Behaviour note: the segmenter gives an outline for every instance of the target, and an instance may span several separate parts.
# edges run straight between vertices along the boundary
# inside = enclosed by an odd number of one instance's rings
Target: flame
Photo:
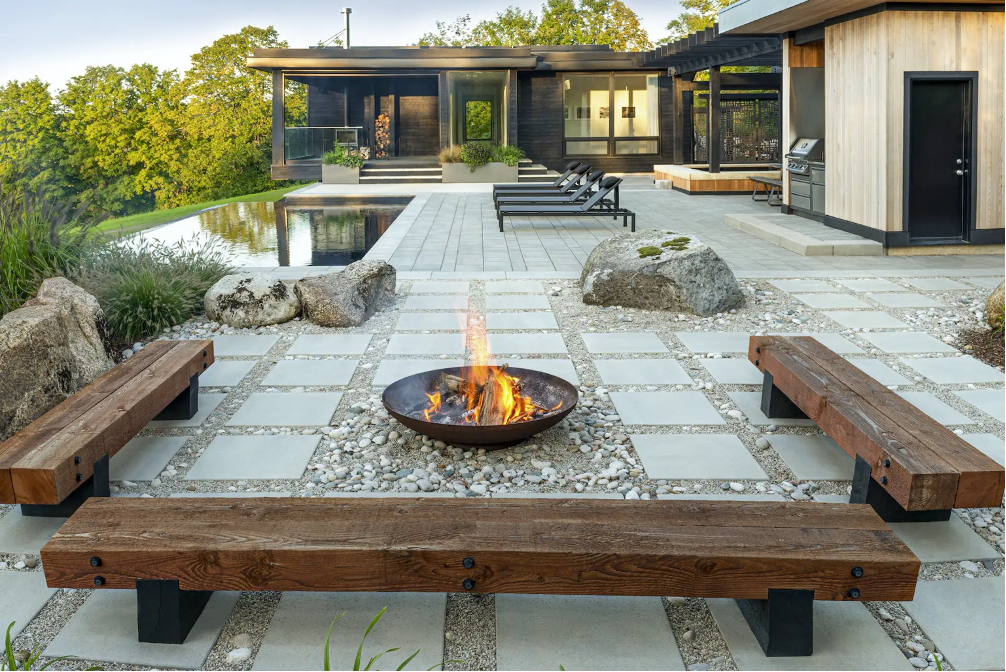
[[[538,411],[553,411],[561,408],[562,402],[548,410],[539,406],[528,396],[520,394],[522,387],[520,379],[507,373],[506,366],[499,366],[490,349],[483,318],[471,313],[465,335],[471,354],[469,366],[464,369],[464,388],[458,391],[465,402],[465,408],[459,419],[466,424],[481,424],[482,405],[487,391],[493,394],[494,425],[496,414],[500,416],[498,424],[510,424],[528,420]],[[431,422],[434,414],[443,412],[441,393],[427,394],[431,405],[422,413],[425,419]]]
[[[424,418],[428,421],[432,421],[431,416],[432,414],[440,411],[442,407],[441,400],[441,395],[439,391],[433,394],[426,394],[430,402],[430,406],[423,412]]]

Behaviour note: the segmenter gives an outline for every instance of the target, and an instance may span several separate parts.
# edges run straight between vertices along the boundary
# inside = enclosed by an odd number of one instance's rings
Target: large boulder
[[[743,306],[744,298],[734,275],[725,262],[709,247],[694,237],[668,231],[649,230],[616,236],[601,242],[589,255],[580,277],[583,303],[606,306],[617,305],[645,309],[685,312],[706,316]]]
[[[282,323],[293,319],[300,311],[300,302],[291,288],[280,279],[263,273],[241,273],[224,276],[208,290],[204,298],[204,307],[208,319],[239,328],[250,327]]]
[[[1004,324],[1004,282],[1000,282],[998,286],[990,295],[987,300],[986,307],[987,323],[994,328],[1002,328]]]
[[[42,283],[37,296],[0,319],[0,441],[4,440],[99,376],[114,365],[107,343],[107,327],[103,312],[94,297],[64,278],[49,278]]]
[[[304,316],[322,326],[331,327],[351,327],[361,325],[375,312],[393,303],[396,285],[396,272],[393,266],[383,261],[362,260],[352,263],[340,272],[307,277],[297,282],[294,289],[301,302]]]

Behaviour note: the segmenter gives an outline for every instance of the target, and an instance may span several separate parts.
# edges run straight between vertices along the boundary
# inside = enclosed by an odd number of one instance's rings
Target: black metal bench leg
[[[736,603],[766,655],[772,657],[810,656],[813,652],[813,612],[814,590],[770,589],[768,600],[738,599]]]
[[[766,370],[764,374],[764,378],[761,401],[761,409],[764,415],[769,418],[783,418],[798,419],[807,418],[806,414],[787,397],[774,385],[771,373]]]
[[[188,420],[195,416],[198,411],[198,393],[199,387],[198,378],[198,374],[193,374],[190,378],[189,387],[181,393],[164,408],[153,420]]]
[[[499,231],[502,232],[504,231],[503,222],[503,215],[500,211],[500,213],[498,213],[498,217]]]
[[[935,510],[907,511],[887,492],[882,483],[878,483],[872,476],[872,469],[871,464],[857,454],[850,498],[850,503],[869,504],[885,522],[924,522],[945,521],[950,519],[953,509]],[[887,478],[882,476],[884,482]]]
[[[20,504],[22,516],[45,517],[69,517],[90,497],[110,497],[109,468],[109,458],[107,453],[93,464],[93,475],[85,481],[59,504]]]
[[[180,590],[178,580],[141,580],[136,580],[138,641],[149,643],[182,644],[202,612],[213,591],[194,591]]]

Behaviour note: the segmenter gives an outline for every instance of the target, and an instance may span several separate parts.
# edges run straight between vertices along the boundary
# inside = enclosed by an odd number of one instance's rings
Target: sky
[[[50,0],[43,4],[21,0],[0,0],[0,44],[4,44],[0,63],[0,83],[39,76],[54,91],[63,87],[68,79],[83,72],[88,65],[113,65],[125,67],[144,62],[166,69],[187,69],[190,55],[224,34],[235,32],[245,25],[274,26],[292,47],[308,47],[342,30],[341,6],[352,6],[351,41],[354,46],[398,45],[414,44],[421,34],[434,28],[436,20],[453,21],[457,16],[470,13],[473,22],[490,17],[509,5],[539,11],[541,0],[485,0],[475,3],[469,0],[299,0],[288,2],[277,0]],[[664,36],[664,26],[681,11],[678,0],[624,0],[640,17],[652,40]]]

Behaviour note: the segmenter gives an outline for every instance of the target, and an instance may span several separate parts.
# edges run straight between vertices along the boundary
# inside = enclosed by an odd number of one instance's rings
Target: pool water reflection
[[[363,258],[404,209],[411,197],[399,198],[352,200],[341,199],[326,203],[292,206],[284,202],[242,202],[227,204],[175,222],[141,232],[139,237],[171,244],[181,241],[214,241],[231,254],[235,266],[342,266]]]

